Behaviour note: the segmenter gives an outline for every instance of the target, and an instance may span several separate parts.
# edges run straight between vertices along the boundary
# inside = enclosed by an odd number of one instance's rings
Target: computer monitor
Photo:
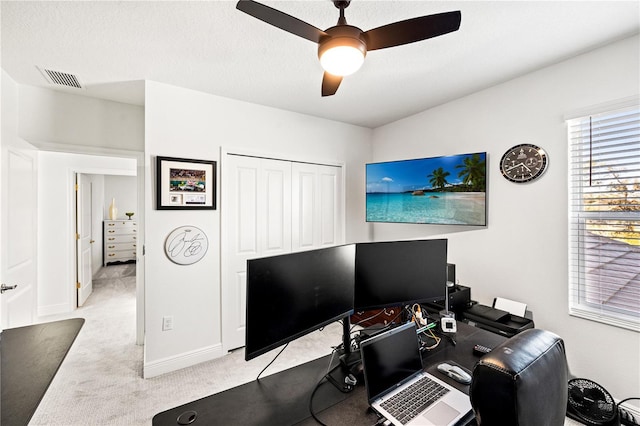
[[[247,289],[245,343],[245,357],[247,361],[342,318],[348,318],[353,312],[355,272],[355,245],[344,245],[333,247],[249,260],[247,264]]]
[[[445,300],[447,273],[447,239],[429,239],[386,242],[360,243],[356,244],[356,278],[354,306],[356,311],[362,311],[393,306],[402,306],[415,303],[427,303]]]

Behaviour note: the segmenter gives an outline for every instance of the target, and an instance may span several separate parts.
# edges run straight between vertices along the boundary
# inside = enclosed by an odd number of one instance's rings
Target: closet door
[[[222,165],[223,175],[222,188],[222,228],[221,269],[222,303],[221,309],[222,319],[222,338],[223,350],[227,351],[244,346],[245,336],[246,288],[246,263],[248,259],[291,252],[291,166],[290,162],[249,157],[227,154]]]
[[[332,246],[344,243],[343,226],[344,221],[342,167],[302,163],[292,163],[292,250],[297,251]]]

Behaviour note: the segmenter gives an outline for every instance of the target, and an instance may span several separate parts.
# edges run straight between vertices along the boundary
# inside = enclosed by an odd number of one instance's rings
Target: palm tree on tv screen
[[[451,173],[444,171],[443,167],[440,167],[432,172],[432,174],[428,175],[429,181],[433,188],[444,188],[447,183],[448,183],[446,179]]]
[[[471,188],[472,191],[485,191],[486,185],[485,164],[485,160],[482,160],[479,154],[473,154],[473,155],[465,158],[462,164],[457,165],[456,168],[460,168],[462,169],[457,176],[463,178],[463,183]]]

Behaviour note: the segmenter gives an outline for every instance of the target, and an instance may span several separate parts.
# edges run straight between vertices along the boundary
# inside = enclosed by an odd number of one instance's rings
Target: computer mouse
[[[442,363],[437,366],[438,370],[458,382],[464,384],[471,384],[471,375],[458,366],[446,363]]]

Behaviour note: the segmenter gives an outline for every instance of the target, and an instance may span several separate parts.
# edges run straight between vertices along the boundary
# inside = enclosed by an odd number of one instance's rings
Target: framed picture
[[[157,156],[156,161],[156,209],[216,209],[216,162],[212,161],[164,157]]]

